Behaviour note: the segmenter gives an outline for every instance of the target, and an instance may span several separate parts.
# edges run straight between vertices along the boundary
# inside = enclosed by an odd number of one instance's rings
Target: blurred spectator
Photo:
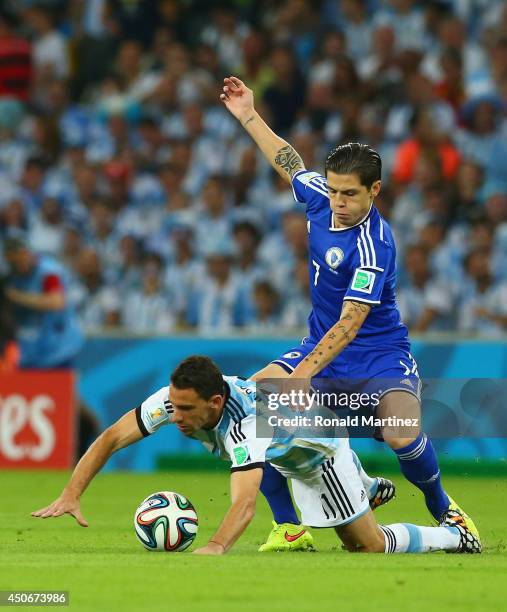
[[[40,212],[35,215],[29,234],[29,240],[32,248],[36,251],[57,256],[61,253],[64,235],[64,230],[62,208],[61,202],[54,198],[45,198],[42,203]]]
[[[462,155],[467,158],[486,168],[491,158],[492,150],[497,140],[503,137],[498,132],[503,106],[499,98],[488,96],[472,98],[465,104],[462,110],[464,127],[457,132],[455,140]]]
[[[229,333],[233,331],[234,327],[243,327],[250,316],[248,297],[241,285],[239,275],[232,270],[232,255],[224,245],[221,250],[216,249],[209,252],[206,258],[206,275],[193,292],[188,304],[187,320],[192,327],[196,327],[199,334],[212,334]]]
[[[312,309],[310,295],[308,264],[307,258],[303,256],[299,256],[296,260],[294,265],[293,282],[288,292],[282,315],[282,323],[285,328],[292,330],[299,330],[306,327],[308,317]]]
[[[401,144],[397,151],[393,171],[393,178],[400,183],[407,183],[413,180],[415,170],[419,157],[423,150],[436,151],[440,159],[443,178],[448,180],[453,179],[458,169],[459,157],[458,152],[451,142],[436,127],[436,122],[430,108],[421,108],[415,110],[410,123],[412,134],[410,138]]]
[[[25,232],[28,228],[28,220],[23,202],[17,198],[8,202],[4,207],[0,209],[0,237],[3,237],[14,234],[18,231],[21,232]]]
[[[242,79],[249,83],[249,87],[253,90],[256,100],[262,100],[267,87],[273,83],[275,77],[272,69],[266,61],[266,50],[264,36],[260,31],[251,30],[244,38],[242,42],[242,54],[241,59],[235,58],[235,69]]]
[[[29,215],[36,214],[41,207],[44,194],[43,190],[47,169],[46,161],[41,157],[31,157],[26,162],[20,181],[22,199]]]
[[[498,337],[498,334],[502,335],[507,327],[507,284],[503,282],[495,282],[491,272],[489,252],[482,250],[474,250],[466,257],[465,264],[466,277],[462,292],[460,296],[460,306],[458,316],[458,326],[461,331],[469,332],[486,336]]]
[[[135,2],[131,2],[127,0],[106,0],[106,16],[105,18],[108,29],[118,38],[136,40],[145,45],[149,45],[152,40],[157,21],[157,3],[150,0],[139,0]]]
[[[259,334],[277,332],[280,328],[280,298],[277,291],[269,281],[261,280],[255,283],[252,289],[253,309],[252,318],[246,327],[247,332]]]
[[[258,250],[263,236],[255,225],[247,221],[243,221],[236,224],[233,229],[233,237],[235,249],[235,269],[240,275],[242,283],[246,292],[250,293],[255,283],[267,275],[267,270],[260,262],[258,256]]]
[[[321,43],[320,49],[316,60],[309,73],[309,77],[310,85],[324,85],[328,86],[332,84],[335,70],[335,62],[341,58],[346,52],[346,44],[345,35],[340,30],[334,30],[325,33]]]
[[[480,166],[469,160],[463,160],[460,165],[456,178],[456,206],[455,215],[457,220],[471,222],[480,210],[480,192],[483,182],[483,172]]]
[[[397,49],[415,49],[420,50],[424,48],[424,16],[416,0],[391,0],[385,3],[385,7],[379,11],[374,20],[376,24],[390,24],[395,31],[397,44]]]
[[[453,328],[452,316],[454,305],[456,288],[452,284],[434,280],[430,269],[427,249],[421,245],[408,246],[405,256],[405,267],[407,271],[408,280],[403,287],[398,290],[397,299],[403,321],[412,332],[420,332],[440,330],[449,330]]]
[[[122,307],[122,324],[133,333],[142,334],[162,334],[170,332],[173,328],[175,322],[168,296],[164,294],[162,278],[162,261],[157,255],[150,255],[143,266],[142,277],[142,290],[132,289],[126,292]]]
[[[486,58],[484,50],[473,40],[467,39],[465,25],[458,15],[447,15],[439,24],[437,33],[438,37],[437,44],[430,49],[423,62],[422,69],[424,73],[436,82],[443,78],[443,66],[440,59],[443,50],[451,51],[460,57],[464,76],[464,88],[467,95],[473,95],[480,92],[480,82],[482,73],[486,65]]]
[[[18,35],[15,30],[15,17],[5,9],[0,9],[0,97],[12,97],[24,102],[28,101],[30,90],[32,75],[32,55],[31,46],[28,40]]]
[[[34,4],[27,9],[25,15],[26,22],[33,34],[33,56],[36,82],[38,87],[43,87],[53,78],[63,78],[68,76],[70,68],[68,49],[65,37],[55,28],[56,20],[55,15],[51,9],[42,5]]]
[[[453,107],[457,114],[465,99],[462,56],[454,49],[450,48],[442,51],[440,58],[440,63],[442,76],[435,85],[435,92],[438,97],[443,99]]]
[[[196,228],[196,240],[200,253],[207,253],[213,250],[218,246],[231,241],[231,221],[226,212],[226,195],[224,181],[221,177],[213,176],[208,179],[204,187],[202,194],[201,208],[202,212],[199,216],[199,222]]]
[[[247,24],[242,23],[238,20],[237,9],[233,4],[219,3],[218,6],[212,7],[211,12],[211,21],[203,30],[201,36],[203,42],[216,49],[220,63],[227,72],[231,71],[241,63],[242,59],[242,43],[249,31]]]
[[[205,273],[205,265],[195,257],[193,230],[188,226],[181,226],[173,230],[171,237],[174,244],[172,258],[166,268],[165,284],[166,292],[170,297],[171,309],[174,313],[178,326],[188,325],[187,314],[192,308],[190,301],[197,290],[201,279]]]
[[[507,191],[497,190],[492,190],[492,192],[486,199],[484,203],[484,209],[486,217],[492,224],[496,226],[507,221]]]
[[[368,17],[366,0],[344,0],[341,4],[341,8],[343,15],[343,28],[346,38],[346,48],[348,56],[356,62],[361,60],[369,54],[370,49],[373,25]]]
[[[435,220],[429,222],[420,229],[419,235],[414,238],[428,250],[431,272],[435,279],[442,279],[451,278],[459,282],[462,277],[462,268],[463,244],[456,245],[450,239],[450,235],[447,227],[441,221]]]
[[[11,271],[6,283],[5,295],[13,305],[13,315],[16,325],[20,351],[20,364],[22,368],[54,368],[71,367],[82,345],[83,340],[76,314],[68,296],[69,282],[68,274],[61,264],[47,256],[39,256],[32,252],[22,238],[7,238],[4,244],[5,258]]]
[[[96,331],[105,327],[114,327],[120,325],[120,300],[116,290],[112,287],[105,283],[105,279],[101,263],[97,252],[90,248],[82,250],[76,265],[76,278],[72,287],[72,299],[75,304],[85,331]]]
[[[270,121],[273,131],[281,135],[287,134],[297,117],[299,112],[303,107],[305,99],[305,81],[290,50],[284,47],[278,47],[271,52],[270,64],[274,72],[274,79],[273,84],[266,88],[263,99],[269,111],[271,119]]]

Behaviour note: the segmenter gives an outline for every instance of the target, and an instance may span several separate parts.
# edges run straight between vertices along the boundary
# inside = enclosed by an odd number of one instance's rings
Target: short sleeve
[[[329,207],[329,198],[327,189],[327,185],[325,177],[316,172],[305,170],[301,170],[294,175],[292,179],[292,185],[294,197],[297,202],[305,204],[309,207],[316,208],[323,205]]]
[[[265,438],[257,437],[256,432],[256,415],[249,415],[245,418],[238,422],[232,422],[230,427],[224,440],[224,445],[232,463],[231,472],[247,470],[257,468],[263,468],[266,458],[266,452],[271,443],[271,438]]]
[[[158,428],[167,423],[171,422],[173,409],[168,399],[168,387],[164,387],[146,399],[136,410],[136,418],[140,430],[145,437],[155,432]]]
[[[381,297],[384,287],[386,279],[390,273],[393,256],[393,250],[390,245],[382,241],[378,241],[375,243],[370,239],[365,231],[358,238],[358,248],[357,255],[355,259],[356,266],[353,272],[352,277],[343,300],[351,300],[368,303],[374,305],[381,303]]]

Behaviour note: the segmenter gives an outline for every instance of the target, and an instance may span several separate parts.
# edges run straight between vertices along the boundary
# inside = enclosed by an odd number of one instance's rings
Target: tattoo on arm
[[[341,324],[337,324],[337,329],[339,329],[342,333],[342,334],[349,343],[351,339],[349,331],[345,326]]]
[[[339,348],[343,339],[349,344],[354,338],[358,330],[366,318],[371,309],[370,305],[364,303],[346,300],[344,303],[340,320],[328,334],[324,337],[324,341],[329,343],[324,347],[317,347],[304,358],[303,362],[318,365],[324,356],[328,363],[335,355],[338,347],[332,343],[336,342]],[[347,324],[343,323],[347,320]],[[352,321],[352,326],[349,322]]]
[[[246,128],[246,127],[250,122],[254,120],[255,117],[253,115],[250,117],[243,123],[243,127]]]
[[[275,164],[285,171],[292,178],[295,173],[304,168],[304,165],[302,159],[292,146],[288,145],[278,151],[275,157]]]
[[[342,315],[342,318],[349,318],[348,315],[350,315],[350,309],[355,315],[360,313],[364,314],[368,314],[371,309],[370,305],[364,303],[351,300],[345,300],[343,308],[343,313],[347,312],[347,317]]]

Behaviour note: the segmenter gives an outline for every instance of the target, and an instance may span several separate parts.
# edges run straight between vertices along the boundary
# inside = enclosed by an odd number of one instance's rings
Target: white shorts
[[[356,467],[353,461],[350,448],[348,444],[339,447],[334,456],[328,459],[316,470],[302,480],[291,478],[294,499],[301,513],[302,524],[311,527],[331,527],[348,524],[358,518],[369,510],[369,501]]]

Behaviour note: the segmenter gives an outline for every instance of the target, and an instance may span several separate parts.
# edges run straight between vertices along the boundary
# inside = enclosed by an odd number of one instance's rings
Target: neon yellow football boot
[[[459,533],[460,539],[459,545],[454,552],[459,553],[464,553],[473,554],[482,552],[482,546],[478,531],[468,515],[459,509],[459,507],[452,501],[455,508],[447,510],[443,513],[440,525],[447,527],[453,527],[457,529]]]
[[[260,546],[258,552],[274,552],[297,551],[314,551],[313,537],[306,527],[301,524],[297,525],[290,523],[286,523],[278,524],[273,521],[273,527],[265,543]]]
[[[455,501],[455,500],[448,496],[450,502],[447,510],[445,514],[450,511],[458,512],[461,517],[468,531],[470,531],[480,542],[480,538],[478,530],[474,522],[471,518]]]

